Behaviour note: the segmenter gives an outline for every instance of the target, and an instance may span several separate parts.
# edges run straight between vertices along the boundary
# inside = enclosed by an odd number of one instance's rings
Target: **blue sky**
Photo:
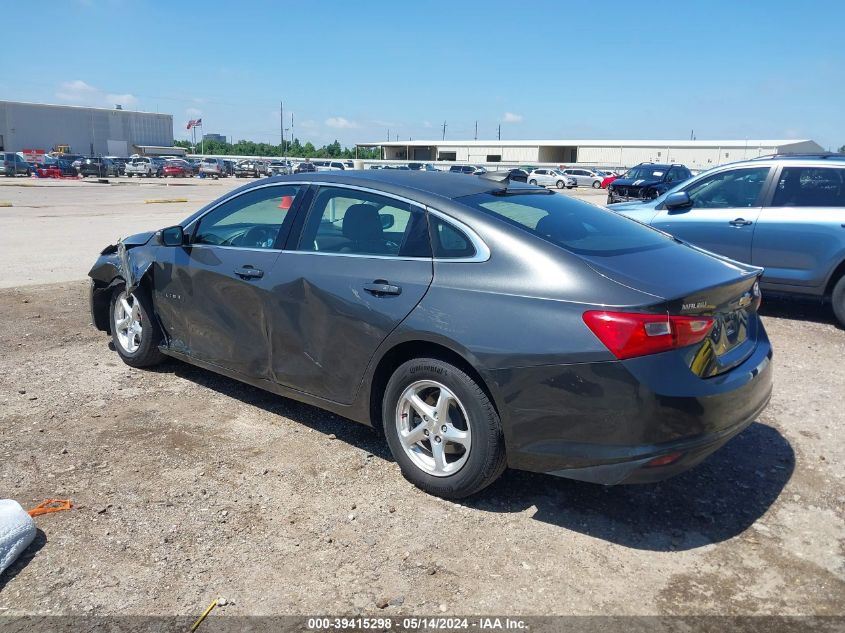
[[[343,144],[386,139],[388,127],[393,138],[440,138],[444,119],[448,139],[473,138],[476,119],[479,138],[494,138],[501,123],[503,139],[560,138],[688,138],[693,128],[698,139],[809,138],[834,149],[845,143],[845,0],[758,0],[550,2],[544,3],[350,0],[305,2],[149,2],[142,0],[80,0],[65,2],[10,2],[3,7],[4,43],[32,54],[4,64],[0,73],[0,99],[132,108],[174,114],[175,138],[189,138],[183,123],[201,115],[206,131],[259,141],[279,142],[279,100],[284,100],[287,128],[293,111],[296,137],[320,145],[338,138]]]

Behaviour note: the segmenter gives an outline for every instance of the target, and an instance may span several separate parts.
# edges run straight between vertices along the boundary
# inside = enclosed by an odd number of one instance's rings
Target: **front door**
[[[155,278],[157,310],[173,347],[198,359],[257,378],[267,378],[271,375],[267,307],[272,289],[272,272],[293,219],[292,213],[302,186],[278,184],[251,189],[226,201],[199,219],[186,246],[164,253]]]
[[[433,269],[426,214],[423,208],[398,199],[357,188],[332,185],[316,189],[298,244],[281,254],[268,280],[274,289],[269,329],[272,354],[272,371],[277,382],[301,391],[341,403],[352,403],[367,366],[377,348],[422,299],[432,281]]]
[[[718,172],[695,182],[685,189],[692,203],[690,207],[673,210],[659,210],[651,222],[653,226],[700,247],[746,263],[751,263],[751,247],[754,231],[759,214],[763,189],[770,170],[770,166],[740,168]]]

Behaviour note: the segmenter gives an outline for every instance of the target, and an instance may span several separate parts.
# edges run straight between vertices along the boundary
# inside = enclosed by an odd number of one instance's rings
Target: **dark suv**
[[[673,187],[692,177],[692,173],[686,166],[678,164],[666,164],[642,163],[627,171],[623,176],[613,181],[607,188],[608,193],[607,204],[636,200],[651,200],[661,195]]]
[[[19,174],[30,175],[32,171],[31,167],[24,159],[14,152],[3,152],[3,172],[5,176],[13,177]]]
[[[115,167],[111,160],[103,157],[90,157],[82,160],[79,169],[79,175],[83,177],[89,176],[104,177],[112,175],[116,175]]]

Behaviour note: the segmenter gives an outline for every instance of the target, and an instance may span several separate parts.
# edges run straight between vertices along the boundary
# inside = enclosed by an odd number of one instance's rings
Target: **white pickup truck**
[[[157,174],[158,169],[150,157],[140,157],[136,156],[131,158],[126,164],[125,169],[125,175],[129,177],[135,176],[142,177],[151,177]]]

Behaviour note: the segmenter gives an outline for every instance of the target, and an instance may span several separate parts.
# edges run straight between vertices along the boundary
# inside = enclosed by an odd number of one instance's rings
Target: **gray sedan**
[[[481,177],[405,170],[359,170],[280,176],[253,182],[196,211],[179,224],[130,237],[104,249],[90,272],[92,319],[96,327],[110,333],[116,353],[131,367],[149,367],[171,357],[381,429],[404,477],[426,491],[448,498],[466,497],[488,486],[508,467],[606,484],[657,481],[691,468],[748,426],[768,403],[772,386],[771,348],[758,313],[760,269],[719,258],[603,208],[509,179],[506,173]]]

